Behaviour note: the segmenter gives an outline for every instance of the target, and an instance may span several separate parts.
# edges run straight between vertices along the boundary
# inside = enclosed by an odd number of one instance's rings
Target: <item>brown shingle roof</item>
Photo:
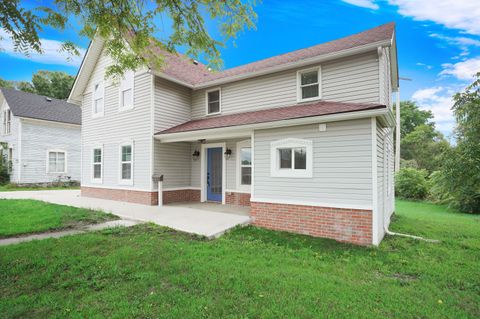
[[[222,71],[220,72],[214,72],[208,71],[207,67],[201,63],[193,64],[192,60],[182,55],[178,55],[166,53],[160,48],[152,49],[159,54],[166,54],[166,60],[165,67],[159,71],[169,76],[192,85],[204,83],[211,81],[250,73],[268,69],[280,65],[297,62],[313,57],[341,51],[361,46],[368,44],[391,39],[396,25],[392,22],[349,36],[336,40],[280,55]]]
[[[356,103],[345,103],[329,101],[320,101],[315,103],[303,104],[299,104],[291,106],[277,108],[273,108],[257,111],[247,112],[213,117],[189,121],[179,125],[157,133],[157,135],[193,131],[234,126],[263,123],[284,120],[335,114],[386,108],[385,105],[378,104]]]

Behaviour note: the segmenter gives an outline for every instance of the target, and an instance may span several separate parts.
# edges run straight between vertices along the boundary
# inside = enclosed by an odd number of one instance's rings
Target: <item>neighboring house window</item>
[[[220,113],[221,111],[221,90],[219,89],[216,89],[212,90],[206,91],[207,111],[207,115],[216,114]]]
[[[103,149],[102,147],[98,147],[93,149],[92,156],[93,156],[92,161],[92,180],[96,182],[100,182],[102,181],[103,169]]]
[[[237,167],[238,171],[237,178],[237,188],[240,190],[250,190],[250,186],[252,181],[252,155],[251,140],[239,142],[237,144],[237,163],[238,163]]]
[[[313,68],[299,71],[297,74],[298,89],[297,98],[298,101],[307,101],[319,99],[321,96],[321,89],[320,78],[321,76],[320,67]]]
[[[48,151],[48,173],[65,173],[66,171],[66,153],[65,151],[61,151],[51,150],[52,151]]]
[[[120,180],[122,184],[132,184],[133,180],[133,144],[122,144],[120,147]]]
[[[11,111],[10,109],[6,109],[3,113],[3,133],[6,134],[10,134],[11,130]]]
[[[274,177],[309,178],[313,176],[312,165],[313,167],[313,143],[311,140],[307,140],[292,138],[271,142],[271,176]]]
[[[104,86],[103,82],[99,82],[94,85],[93,100],[93,105],[92,112],[93,116],[102,116],[104,113]]]
[[[133,108],[133,104],[134,78],[134,72],[132,71],[126,71],[123,78],[121,81],[120,86],[120,95],[119,99],[120,101],[120,105],[119,107],[120,111],[125,110],[131,109]]]

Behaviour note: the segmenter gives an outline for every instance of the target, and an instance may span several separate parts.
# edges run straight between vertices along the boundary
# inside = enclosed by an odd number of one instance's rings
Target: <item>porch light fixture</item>
[[[232,154],[232,150],[228,148],[227,148],[225,152],[224,153],[225,157],[227,160],[230,159],[230,158]]]
[[[199,156],[200,156],[200,152],[197,150],[195,150],[192,155],[194,161],[198,160]]]

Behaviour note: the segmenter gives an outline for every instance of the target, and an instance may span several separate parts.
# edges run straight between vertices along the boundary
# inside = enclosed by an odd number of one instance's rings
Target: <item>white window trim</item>
[[[12,118],[12,113],[9,107],[5,107],[4,109],[3,107],[2,118],[2,133],[5,137],[6,136],[11,134]],[[9,120],[7,123],[7,114],[9,114]],[[8,131],[7,129],[8,127]]]
[[[245,141],[241,141],[237,142],[237,156],[236,171],[237,171],[236,178],[236,187],[238,191],[251,193],[251,185],[245,185],[241,184],[241,149],[243,148],[250,147],[253,151],[251,140],[243,140]],[[253,155],[251,159],[252,161],[252,166],[251,164],[252,172],[252,180],[253,178]]]
[[[305,102],[319,100],[322,98],[322,79],[321,66],[316,66],[318,67],[314,67],[306,69],[298,70],[297,73],[297,102]],[[304,73],[310,72],[313,71],[317,71],[318,73],[318,79],[319,93],[318,97],[314,97],[310,98],[302,99],[301,80],[301,75]]]
[[[313,178],[313,141],[309,140],[294,138],[287,138],[272,142],[271,143],[270,167],[271,173],[271,177],[303,178]],[[279,166],[278,150],[284,148],[299,148],[301,147],[306,148],[306,169],[294,169],[294,162],[292,162],[292,169],[280,169]],[[294,157],[293,152],[292,153],[292,157]]]
[[[134,109],[134,96],[135,72],[133,71],[128,71],[126,72],[125,72],[124,76],[120,82],[119,89],[119,109],[118,107],[119,112],[121,112]],[[126,107],[122,107],[123,97],[123,91],[130,89],[131,91],[131,105]]]
[[[104,150],[103,145],[96,145],[92,147],[90,154],[91,158],[90,159],[91,166],[90,164],[91,174],[91,182],[94,183],[102,184],[103,183],[104,169]],[[96,149],[100,149],[101,151],[101,163],[100,161],[101,169],[101,177],[99,178],[94,178],[94,150]]]
[[[206,116],[215,115],[221,114],[222,108],[222,94],[221,87],[216,87],[218,88],[213,88],[205,91],[205,112]],[[208,111],[209,102],[208,99],[208,93],[213,92],[215,91],[219,91],[219,110],[218,112],[210,113]]]
[[[46,153],[46,160],[47,158],[46,165],[46,173],[49,174],[66,174],[68,170],[67,165],[68,164],[67,157],[67,151],[62,149],[48,149]],[[50,160],[49,153],[51,152],[60,153],[64,153],[65,158],[64,161],[64,171],[62,172],[50,172],[49,169],[50,164]]]
[[[119,146],[119,176],[118,174],[119,185],[133,185],[134,177],[134,143],[133,141],[130,141],[122,143]],[[131,162],[130,160],[131,166],[131,178],[129,179],[123,179],[122,176],[122,163],[123,165],[122,158],[122,147],[124,146],[131,146],[131,153],[132,151],[131,158]]]
[[[92,118],[104,117],[105,107],[105,81],[100,81],[95,83],[94,82],[92,93]],[[97,95],[101,95],[103,105],[102,110],[102,112],[95,113],[95,103],[96,99],[100,96]],[[96,94],[95,88],[96,84],[101,85],[101,93]]]

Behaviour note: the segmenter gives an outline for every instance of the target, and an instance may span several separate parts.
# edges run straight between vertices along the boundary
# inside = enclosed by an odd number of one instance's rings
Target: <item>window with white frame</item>
[[[274,177],[310,178],[313,176],[312,166],[313,156],[313,143],[311,140],[307,140],[294,138],[287,138],[287,139],[276,141],[271,143],[271,176]]]
[[[104,113],[104,86],[103,81],[99,82],[94,85],[93,97],[92,114],[94,116],[102,116]]]
[[[97,147],[93,149],[92,154],[92,180],[97,182],[101,182],[102,181],[103,171],[103,148],[101,147]]]
[[[321,76],[320,67],[315,67],[317,68],[313,68],[299,71],[297,74],[298,90],[298,95],[297,99],[300,101],[306,101],[319,99],[321,96],[321,89],[320,78]]]
[[[48,157],[48,161],[47,172],[50,173],[66,173],[66,153],[65,151],[57,150],[50,150],[47,155]]]
[[[128,183],[130,184],[133,180],[133,145],[131,144],[122,144],[120,147],[120,179],[122,183]]]
[[[216,114],[220,113],[221,111],[221,90],[219,89],[216,89],[212,90],[206,91],[206,98],[207,106],[206,104],[207,111],[207,115]]]
[[[119,98],[120,104],[119,109],[122,110],[126,110],[131,109],[133,108],[133,104],[134,78],[134,72],[132,71],[126,71],[120,83],[120,94]]]
[[[9,109],[5,109],[3,112],[3,134],[10,134],[11,130],[11,110]]]
[[[250,186],[252,181],[252,155],[251,140],[239,142],[237,144],[237,164],[238,169],[237,178],[237,188],[240,190],[250,190]]]

